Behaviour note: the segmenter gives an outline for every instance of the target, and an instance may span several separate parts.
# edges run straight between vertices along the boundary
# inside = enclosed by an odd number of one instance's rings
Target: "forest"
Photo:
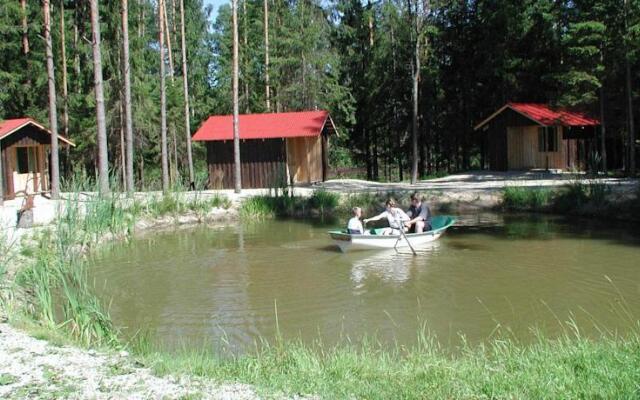
[[[77,147],[59,150],[59,175],[63,187],[79,175],[99,183],[102,189],[150,190],[172,186],[205,185],[207,179],[205,147],[189,139],[204,119],[211,115],[231,114],[233,107],[233,13],[237,12],[238,80],[238,106],[240,114],[325,109],[330,111],[340,133],[331,143],[331,168],[358,171],[368,180],[414,180],[434,175],[481,168],[479,133],[472,127],[507,102],[543,103],[587,112],[603,122],[599,134],[621,143],[617,148],[593,147],[602,162],[593,168],[604,170],[615,168],[632,175],[636,172],[637,129],[640,124],[640,0],[470,0],[466,1],[238,0],[219,8],[217,15],[200,0],[120,0],[116,1],[4,0],[0,5],[0,120],[29,116],[72,140]],[[619,153],[617,164],[606,159],[612,153]]]

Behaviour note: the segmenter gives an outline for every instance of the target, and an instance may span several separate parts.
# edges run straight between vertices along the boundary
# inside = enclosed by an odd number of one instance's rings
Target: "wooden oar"
[[[410,242],[405,232],[404,231],[404,224],[396,218],[396,222],[399,226],[400,235],[394,246],[394,248],[398,253],[397,246],[399,242],[402,237],[406,240],[408,245],[412,252],[414,256],[417,256],[417,254]]]

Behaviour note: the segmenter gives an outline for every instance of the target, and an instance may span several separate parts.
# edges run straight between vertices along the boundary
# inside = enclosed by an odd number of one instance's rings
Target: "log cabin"
[[[0,120],[0,180],[1,196],[7,200],[13,199],[18,195],[25,195],[50,192],[49,160],[50,146],[52,136],[51,131],[31,118]],[[76,145],[63,136],[58,135],[58,139],[61,147]]]
[[[582,113],[565,110],[555,110],[545,104],[525,103],[508,103],[475,126],[474,130],[482,133],[482,151],[483,167],[498,171],[535,169],[576,170],[587,170],[597,146],[599,121]]]
[[[328,167],[329,136],[338,133],[328,111],[315,111],[254,114],[239,115],[240,156],[241,164],[241,183],[243,188],[264,188],[281,187],[288,184],[299,185],[309,184],[326,180]],[[234,187],[233,122],[232,115],[210,116],[194,134],[193,140],[205,142],[209,177],[209,187],[213,189],[230,189]]]

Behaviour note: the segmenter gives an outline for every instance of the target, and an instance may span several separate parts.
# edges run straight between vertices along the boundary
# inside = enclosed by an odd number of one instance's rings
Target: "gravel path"
[[[66,346],[58,347],[45,341],[33,338],[5,324],[0,324],[0,399],[56,399],[60,398],[85,399],[173,399],[186,398],[219,399],[240,399],[251,400],[259,398],[249,385],[231,384],[218,385],[213,382],[189,377],[154,377],[149,369],[141,367],[124,352],[112,354],[85,350]]]

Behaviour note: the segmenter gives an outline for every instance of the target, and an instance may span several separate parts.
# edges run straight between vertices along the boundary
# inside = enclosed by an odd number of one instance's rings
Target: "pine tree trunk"
[[[22,44],[23,54],[26,56],[30,51],[28,35],[28,24],[27,17],[26,0],[20,0],[21,9],[22,15]]]
[[[50,167],[51,180],[50,185],[51,195],[52,199],[59,199],[59,162],[58,139],[57,118],[56,99],[55,78],[53,56],[51,33],[50,8],[49,0],[43,0],[44,24],[44,29],[46,48],[47,68],[49,103],[49,122],[51,134],[51,144]],[[39,172],[44,173],[44,171]]]
[[[134,192],[133,159],[133,140],[132,117],[131,92],[130,62],[129,57],[129,38],[128,15],[128,0],[122,0],[122,13],[121,17],[122,23],[123,49],[123,66],[124,88],[124,110],[126,133],[125,131],[126,149],[126,188],[130,198]]]
[[[413,103],[412,112],[412,161],[411,184],[417,183],[418,155],[418,89],[420,65],[419,48],[419,41],[416,37],[414,59],[412,65],[412,99]]]
[[[630,62],[627,54],[625,61],[626,77],[626,90],[628,117],[628,128],[629,126],[628,141],[629,145],[628,152],[628,174],[634,177],[636,173],[635,150],[635,130],[633,106]]]
[[[123,188],[126,193],[130,193],[127,182],[126,163],[126,159],[125,155],[126,151],[125,140],[125,124],[124,108],[122,102],[120,104],[120,157],[122,180]]]
[[[182,59],[183,88],[184,98],[185,129],[187,148],[187,156],[189,172],[189,185],[192,190],[195,189],[193,161],[192,156],[192,148],[190,126],[189,100],[188,77],[186,47],[185,30],[184,5],[184,0],[180,0],[181,37]]]
[[[161,0],[163,11],[163,15],[164,29],[167,41],[167,51],[169,63],[169,76],[173,82],[173,73],[174,69],[172,53],[172,48],[171,43],[170,32],[165,2]]]
[[[233,126],[234,148],[234,189],[235,193],[241,193],[241,175],[240,154],[239,131],[239,115],[238,92],[238,44],[238,29],[237,6],[237,0],[232,0],[232,13],[233,35],[233,62],[232,81],[233,103]]]
[[[244,47],[243,50],[243,62],[244,76],[243,80],[245,105],[245,113],[249,114],[251,109],[250,104],[249,88],[248,75],[248,58],[248,32],[247,23],[248,19],[246,6],[247,0],[242,0],[243,10],[243,43]]]
[[[93,38],[92,42],[94,70],[94,78],[96,102],[96,111],[98,136],[97,140],[98,146],[98,177],[100,194],[105,195],[109,193],[109,179],[107,141],[104,103],[103,80],[100,43],[100,30],[99,19],[98,0],[90,0],[91,14],[91,22]]]
[[[266,108],[267,112],[271,112],[270,99],[269,74],[269,35],[268,30],[269,26],[268,15],[268,0],[263,0],[264,6],[264,30],[265,52],[265,80],[266,102]]]
[[[60,28],[61,40],[62,71],[62,80],[63,114],[63,136],[68,137],[68,127],[69,123],[68,108],[68,92],[67,69],[66,49],[65,34],[65,26],[64,5],[64,1],[61,1],[60,16],[60,20],[61,24]]]
[[[604,84],[600,89],[600,116],[601,130],[600,134],[601,148],[601,152],[602,170],[606,175],[607,171],[607,163],[606,140],[606,131],[605,114],[604,110],[605,110],[604,104],[605,100],[604,95]]]
[[[162,190],[166,193],[169,189],[169,174],[168,165],[167,142],[167,131],[166,108],[166,94],[165,71],[164,39],[165,35],[164,26],[164,7],[163,0],[159,0],[158,9],[159,16],[158,21],[160,29],[159,36],[160,69],[160,83],[161,117],[161,152],[162,174]]]

